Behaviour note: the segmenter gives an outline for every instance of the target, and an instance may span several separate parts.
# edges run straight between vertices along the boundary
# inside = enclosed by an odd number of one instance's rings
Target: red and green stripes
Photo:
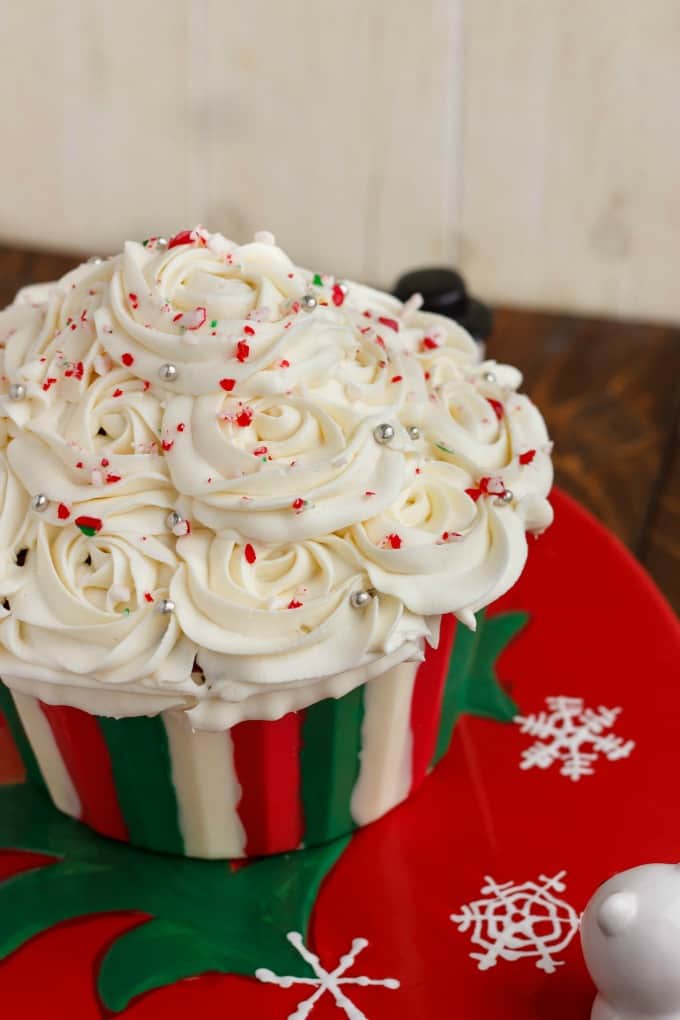
[[[425,659],[420,668],[414,689],[411,708],[411,727],[413,738],[412,765],[413,788],[417,787],[434,765],[436,749],[440,741],[448,746],[453,728],[453,720],[444,717],[442,710],[446,689],[455,685],[455,677],[451,675],[450,666],[451,654],[456,634],[456,619],[451,615],[442,617],[438,649],[427,646]]]
[[[0,708],[7,722],[10,731],[25,768],[27,779],[43,790],[47,790],[44,778],[28,737],[17,710],[13,697],[5,685],[0,682]]]
[[[340,699],[326,699],[308,708],[304,714],[301,762],[301,793],[304,817],[304,843],[310,845],[325,842],[339,834],[351,831],[355,824],[351,811],[351,798],[359,774],[362,743],[362,724],[364,716],[364,688],[360,686]]]
[[[3,701],[4,711],[31,778],[46,787],[58,807],[105,835],[153,850],[199,857],[253,857],[324,843],[386,813],[419,785],[448,744],[457,712],[456,676],[449,668],[456,624],[450,616],[442,621],[439,649],[429,649],[422,665],[404,663],[338,699],[328,699],[274,721],[248,721],[221,732],[193,731],[185,714],[173,710],[156,717],[111,718],[94,716],[69,706],[51,706],[18,691]]]
[[[53,706],[41,702],[40,707],[47,720],[66,769],[78,794],[81,805],[80,819],[100,833],[119,840],[128,841],[128,832],[118,799],[109,753],[100,726],[100,719],[83,711],[67,706]]]
[[[121,719],[99,717],[98,722],[110,758],[112,775],[120,809],[131,843],[151,849],[161,846],[165,852],[183,854],[185,850],[183,837],[180,830],[177,799],[172,777],[167,734],[161,718],[143,716]]]
[[[245,852],[249,857],[285,851],[299,847],[303,837],[303,819],[300,790],[301,713],[289,713],[277,721],[249,721],[238,724],[231,730],[235,769],[241,790],[241,795],[237,810],[246,835]]]

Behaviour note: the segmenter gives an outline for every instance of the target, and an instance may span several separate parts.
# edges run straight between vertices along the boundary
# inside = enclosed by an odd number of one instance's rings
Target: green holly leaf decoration
[[[17,874],[0,883],[0,958],[4,958],[33,937],[59,923],[91,914],[129,910],[149,917],[114,941],[101,962],[97,989],[105,1007],[120,1012],[137,995],[207,971],[252,975],[263,959],[279,972],[307,978],[311,973],[282,933],[293,930],[306,933],[321,883],[348,845],[349,837],[312,849],[262,859],[235,867],[224,861],[202,861],[147,852],[101,837],[54,809],[44,794],[27,784],[0,789],[0,845],[56,857],[54,862]]]
[[[456,722],[463,713],[478,715],[504,722],[512,721],[519,709],[500,684],[495,669],[496,661],[509,642],[525,627],[530,614],[520,611],[508,612],[488,617],[481,611],[476,614],[477,627],[474,632],[458,624],[445,689],[440,730],[432,764],[438,763],[448,749]]]

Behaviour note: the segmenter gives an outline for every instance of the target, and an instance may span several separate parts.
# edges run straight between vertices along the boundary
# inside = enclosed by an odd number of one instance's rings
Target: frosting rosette
[[[181,631],[174,614],[161,611],[177,566],[176,555],[157,512],[137,513],[131,521],[128,515],[113,516],[105,529],[102,521],[84,514],[63,529],[41,521],[35,528],[35,537],[22,565],[23,582],[10,601],[11,610],[0,623],[0,669],[15,676],[52,676],[65,673],[75,680],[96,678],[99,682],[129,684],[151,674],[167,685],[187,680],[195,650]]]
[[[397,450],[375,443],[372,432],[379,427],[385,415],[363,416],[350,408],[291,394],[240,400],[223,394],[207,397],[175,399],[168,404],[163,432],[170,474],[178,491],[191,499],[186,505],[193,518],[215,529],[236,528],[245,536],[272,542],[326,535],[363,518],[369,498],[367,492],[379,493],[378,502],[386,507],[399,493],[404,471],[404,456]]]
[[[515,368],[478,360],[476,344],[456,323],[422,311],[417,295],[404,304],[381,291],[296,266],[267,233],[242,246],[199,227],[163,239],[127,243],[119,255],[86,263],[56,283],[25,289],[0,316],[0,529],[4,537],[1,578],[0,671],[14,683],[47,680],[64,689],[123,692],[144,697],[144,711],[181,703],[203,726],[211,704],[253,704],[276,690],[307,691],[295,704],[308,704],[340,677],[343,693],[381,671],[381,664],[422,659],[424,642],[435,640],[441,614],[452,613],[474,627],[474,613],[512,586],[527,560],[526,532],[540,533],[550,523],[551,449],[543,418],[527,397],[518,393],[522,377]],[[121,701],[120,714],[136,714]]]
[[[5,450],[0,450],[0,620],[11,612],[10,600],[23,583],[24,577],[23,567],[28,548],[33,544],[33,535],[34,523],[29,513],[29,499],[26,491],[10,469]]]
[[[426,623],[410,618],[397,598],[374,599],[364,612],[357,614],[351,603],[352,593],[365,587],[366,579],[359,556],[349,542],[334,534],[322,539],[276,545],[244,544],[238,533],[199,531],[178,541],[178,552],[184,562],[172,582],[171,593],[183,631],[202,648],[197,659],[209,679],[232,684],[277,684],[303,681],[319,676],[322,661],[332,661],[335,674],[366,664],[394,650],[394,636],[398,633],[397,646],[407,638],[414,641],[430,631]]]

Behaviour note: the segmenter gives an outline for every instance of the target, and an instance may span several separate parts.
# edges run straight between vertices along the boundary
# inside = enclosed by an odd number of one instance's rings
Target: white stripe
[[[412,736],[410,724],[411,703],[416,673],[420,663],[408,662],[397,665],[385,674],[364,684],[364,717],[362,727],[362,743],[360,772],[352,794],[350,807],[353,818],[360,825],[373,821],[406,798],[410,790],[412,775]]]
[[[183,712],[167,711],[162,714],[169,744],[173,780],[179,808],[179,819],[187,855],[208,858],[243,857],[245,853],[246,834],[236,809],[242,793],[233,764],[233,744],[229,730],[220,732],[194,731]]]
[[[38,699],[12,689],[11,693],[19,716],[54,804],[63,812],[76,818],[81,818],[82,808],[79,796],[61,755],[48,720],[41,708]]]

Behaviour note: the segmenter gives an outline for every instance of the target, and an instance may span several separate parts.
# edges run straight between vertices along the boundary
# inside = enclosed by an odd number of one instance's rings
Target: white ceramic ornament
[[[581,936],[586,963],[598,990],[590,1020],[680,1020],[680,865],[649,864],[622,872],[603,884],[591,899],[582,917]]]

